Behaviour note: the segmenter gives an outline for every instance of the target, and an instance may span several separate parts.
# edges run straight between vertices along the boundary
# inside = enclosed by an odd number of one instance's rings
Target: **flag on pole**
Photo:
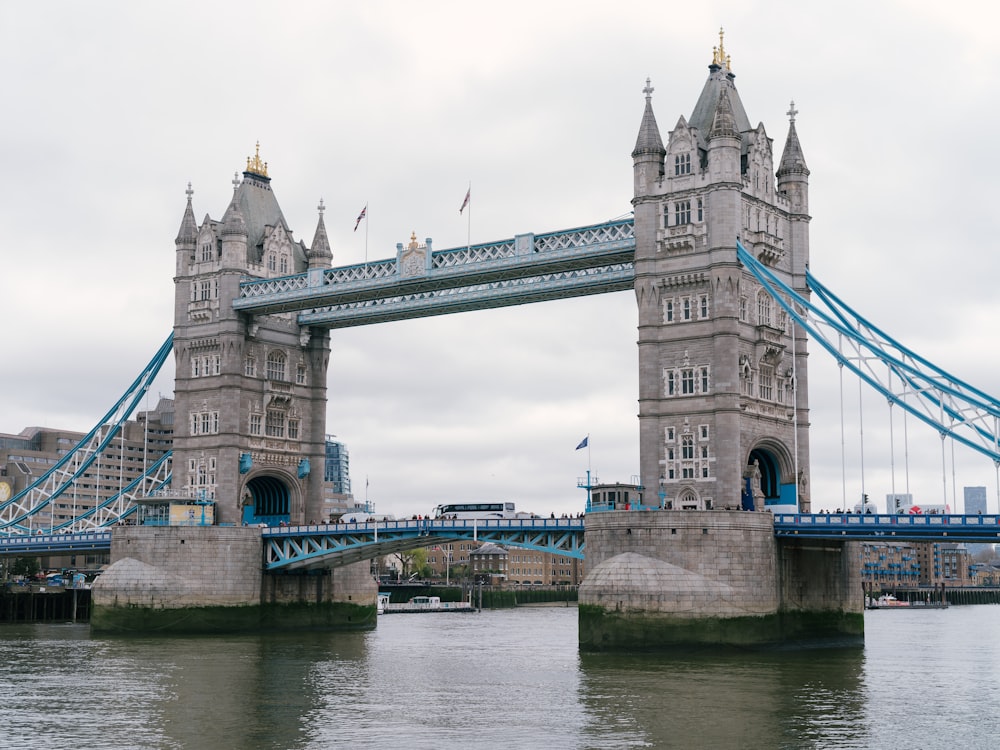
[[[589,434],[576,446],[575,450],[579,450],[588,446],[589,442]]]
[[[468,190],[460,208],[460,214],[462,214],[464,210],[470,202],[471,192],[471,185]]]
[[[356,224],[353,231],[356,231],[360,223],[366,216],[367,208],[367,203],[358,216],[356,220]]]

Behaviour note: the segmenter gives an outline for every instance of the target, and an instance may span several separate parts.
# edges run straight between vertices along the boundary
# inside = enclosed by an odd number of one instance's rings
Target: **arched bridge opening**
[[[241,520],[245,525],[279,526],[288,524],[290,520],[290,492],[287,484],[280,478],[268,475],[252,477],[246,484]]]

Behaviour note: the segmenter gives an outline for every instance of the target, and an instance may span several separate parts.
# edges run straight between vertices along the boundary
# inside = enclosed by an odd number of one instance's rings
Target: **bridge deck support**
[[[161,633],[224,633],[306,629],[367,629],[375,626],[377,587],[370,575],[367,562],[341,568],[290,575],[271,575],[262,573],[263,547],[259,527],[163,527],[117,526],[112,536],[111,565],[94,583],[91,625],[96,632]]]
[[[589,514],[585,517],[589,574],[579,589],[579,627],[581,651],[663,650],[699,647],[767,647],[791,645],[860,645],[863,641],[863,605],[860,581],[849,563],[856,558],[841,544],[782,546],[775,540],[772,514],[736,511],[618,511]]]

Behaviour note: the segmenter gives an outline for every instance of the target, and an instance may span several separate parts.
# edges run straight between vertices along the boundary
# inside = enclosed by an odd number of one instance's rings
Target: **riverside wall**
[[[221,633],[313,629],[359,629],[375,627],[377,589],[366,562],[331,570],[326,569],[295,574],[264,574],[261,528],[219,526],[187,527],[120,526],[113,530],[110,567],[97,578],[92,589],[91,628],[97,632],[142,633]]]
[[[863,608],[860,579],[855,583],[849,560],[851,554],[843,544],[782,546],[775,540],[772,514],[735,511],[616,511],[587,514],[585,523],[588,574],[579,591],[580,650],[656,650],[716,646],[757,647],[803,644],[860,643],[863,636]]]

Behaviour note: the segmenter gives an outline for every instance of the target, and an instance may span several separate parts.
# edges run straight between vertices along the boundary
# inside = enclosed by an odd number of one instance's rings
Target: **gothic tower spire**
[[[795,117],[798,113],[792,100],[787,114],[789,118],[789,129],[781,159],[776,175],[778,189],[787,195],[794,211],[798,213],[808,213],[808,177],[810,172],[806,164],[795,126]]]
[[[317,208],[319,215],[318,222],[311,247],[307,255],[309,268],[326,268],[330,267],[333,256],[325,226],[324,217],[325,207],[322,198]]]
[[[648,77],[643,91],[645,98],[645,106],[635,146],[632,152],[634,171],[634,195],[637,197],[646,193],[649,185],[663,176],[664,170],[664,158],[666,153],[651,104],[651,95],[654,90]]]

